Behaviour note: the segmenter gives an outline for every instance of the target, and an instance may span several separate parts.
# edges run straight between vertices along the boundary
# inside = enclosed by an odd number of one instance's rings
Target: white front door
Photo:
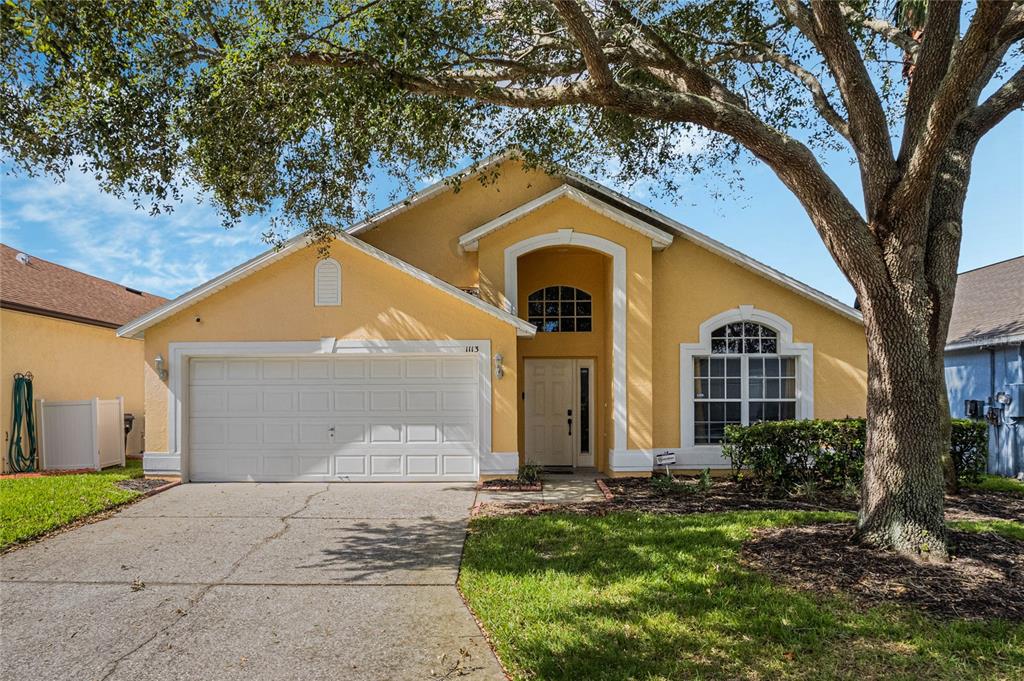
[[[189,361],[188,423],[191,479],[198,481],[417,480],[474,480],[478,478],[479,444],[479,364],[476,356],[427,355],[348,355],[335,357],[194,358]]]
[[[526,461],[551,466],[592,465],[591,440],[593,413],[590,403],[593,392],[593,360],[561,359],[525,359],[525,431]]]

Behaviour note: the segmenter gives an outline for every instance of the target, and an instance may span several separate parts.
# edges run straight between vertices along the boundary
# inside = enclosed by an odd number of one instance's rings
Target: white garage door
[[[475,480],[479,474],[479,367],[477,356],[370,356],[320,358],[196,358],[191,360],[188,411],[190,479],[198,481],[413,480]]]

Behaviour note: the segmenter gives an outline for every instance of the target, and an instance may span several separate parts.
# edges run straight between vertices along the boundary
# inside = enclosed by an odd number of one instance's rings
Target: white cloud
[[[231,229],[225,229],[213,207],[190,194],[169,213],[152,216],[145,210],[137,210],[131,201],[103,193],[94,178],[76,170],[68,173],[65,182],[59,183],[48,177],[4,177],[0,190],[0,236],[11,245],[48,260],[132,287],[171,297],[175,296],[252,257],[266,248],[260,237],[266,226],[261,219],[247,219]]]

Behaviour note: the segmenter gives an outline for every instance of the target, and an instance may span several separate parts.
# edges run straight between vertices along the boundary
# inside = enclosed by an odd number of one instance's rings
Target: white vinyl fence
[[[39,450],[43,470],[99,469],[115,465],[124,465],[125,457],[123,421],[124,414],[123,397],[108,400],[56,401],[36,400],[36,413]]]

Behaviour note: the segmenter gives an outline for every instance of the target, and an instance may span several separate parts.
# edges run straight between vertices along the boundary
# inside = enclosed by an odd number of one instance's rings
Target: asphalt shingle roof
[[[25,265],[17,260],[18,250],[0,243],[0,306],[115,328],[166,302],[166,298],[130,289],[120,284],[95,277],[30,255]]]
[[[1005,341],[1024,336],[1024,256],[1022,256],[961,273],[958,277],[954,305],[947,340],[947,347],[953,345],[980,345]]]

